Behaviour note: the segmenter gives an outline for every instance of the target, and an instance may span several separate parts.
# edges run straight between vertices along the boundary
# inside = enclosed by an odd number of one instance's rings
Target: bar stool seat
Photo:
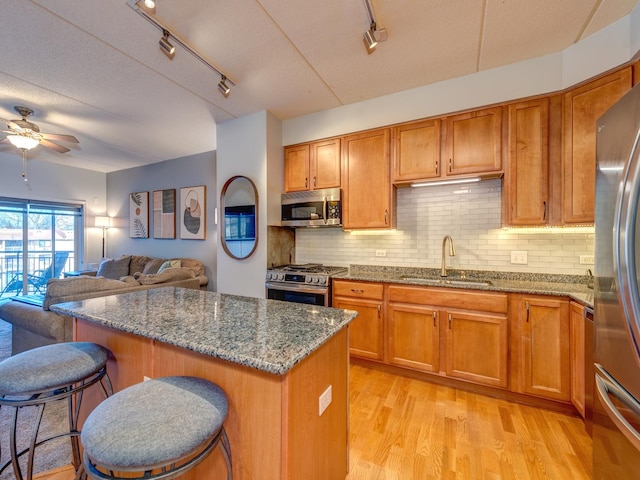
[[[223,426],[228,410],[228,402],[224,391],[212,382],[197,377],[175,376],[149,380],[129,387],[105,400],[92,411],[84,424],[81,439],[84,450],[83,464],[90,478],[97,479],[108,479],[131,478],[131,472],[138,472],[142,479],[167,479],[177,477],[203,461],[219,442],[227,467],[227,478],[231,479],[231,455],[229,443]],[[124,472],[124,478],[117,475]]]
[[[25,351],[0,362],[0,407],[13,407],[10,432],[11,459],[0,468],[0,474],[12,463],[17,480],[23,479],[19,458],[28,451],[27,480],[32,479],[35,448],[53,439],[70,436],[72,444],[73,464],[77,469],[80,464],[77,423],[83,390],[94,384],[99,382],[106,396],[111,395],[111,386],[106,373],[106,366],[110,351],[101,346],[90,342],[67,342],[40,347]],[[64,399],[68,399],[69,430],[37,441],[38,433],[45,407],[48,403]],[[29,446],[18,453],[16,439],[18,413],[21,407],[38,407]],[[72,400],[74,396],[78,399],[74,408]],[[101,383],[104,377],[105,384]]]

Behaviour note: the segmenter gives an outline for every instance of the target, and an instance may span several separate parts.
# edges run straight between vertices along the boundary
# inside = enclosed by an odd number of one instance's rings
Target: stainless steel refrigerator
[[[640,84],[631,90],[597,121],[597,133],[595,260],[595,325],[594,344],[595,377],[593,415],[593,479],[640,480],[640,293],[638,280],[640,267]]]

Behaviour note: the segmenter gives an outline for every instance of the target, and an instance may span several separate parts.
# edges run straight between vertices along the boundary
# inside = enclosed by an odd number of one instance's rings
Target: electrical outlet
[[[375,252],[375,256],[378,257],[386,257],[386,250],[376,250]]]
[[[594,256],[592,255],[580,255],[580,264],[587,265],[594,265]]]
[[[528,251],[512,251],[511,254],[511,264],[526,264],[528,263],[527,252]]]
[[[331,403],[332,401],[332,387],[330,384],[329,387],[320,395],[319,400],[319,415],[320,417],[323,413]]]

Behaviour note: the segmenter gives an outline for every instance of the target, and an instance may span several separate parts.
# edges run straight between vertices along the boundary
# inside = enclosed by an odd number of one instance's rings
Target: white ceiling
[[[76,135],[79,145],[63,144],[72,150],[64,155],[37,146],[28,157],[105,172],[110,172],[216,149],[215,124],[266,109],[283,120],[408,89],[560,51],[630,13],[637,0],[372,0],[378,26],[387,29],[389,39],[368,56],[361,38],[369,23],[364,0],[157,0],[156,16],[179,36],[238,82],[227,99],[217,91],[218,76],[179,47],[172,61],[157,46],[162,33],[132,10],[125,0],[2,0],[0,7],[0,118],[19,118],[12,106],[25,105],[36,111],[31,119],[45,132]],[[8,155],[20,158],[16,148],[0,143],[0,158]]]

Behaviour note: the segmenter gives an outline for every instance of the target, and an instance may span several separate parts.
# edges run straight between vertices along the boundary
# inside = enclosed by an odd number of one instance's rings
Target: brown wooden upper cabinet
[[[403,183],[440,178],[442,169],[440,156],[441,148],[441,119],[433,119],[397,126],[393,131],[395,143],[394,154],[394,183]]]
[[[563,132],[564,136],[563,147],[563,224],[589,224],[594,222],[595,194],[596,138],[596,120],[630,89],[632,84],[632,67],[627,67],[564,93]]]
[[[460,114],[444,118],[445,138],[445,147],[442,161],[446,163],[439,168],[442,176],[482,174],[502,171],[502,107],[495,107]]]
[[[386,128],[347,136],[342,138],[342,149],[343,171],[342,177],[343,189],[342,205],[343,209],[343,226],[344,230],[355,229],[375,229],[390,228],[394,226],[393,210],[394,200],[393,189],[390,179],[390,129]]]
[[[285,192],[303,191],[327,188],[340,188],[341,181],[340,138],[335,138],[306,144],[284,147],[284,168],[285,172],[284,185]]]
[[[516,103],[508,106],[508,161],[505,173],[503,198],[504,198],[504,223],[510,225],[546,225],[549,221],[549,136],[550,102],[548,97],[535,100]]]

